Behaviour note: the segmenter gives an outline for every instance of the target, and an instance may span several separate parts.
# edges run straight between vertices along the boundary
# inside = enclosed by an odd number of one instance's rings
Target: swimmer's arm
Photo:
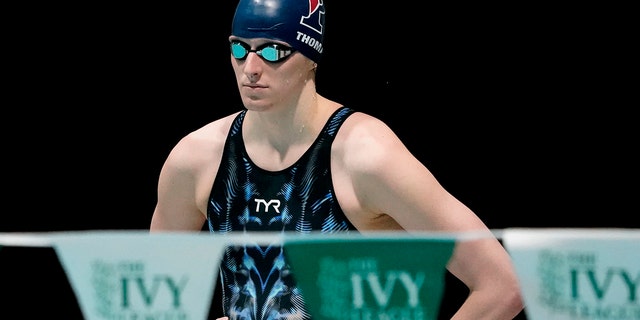
[[[205,221],[206,215],[198,208],[196,200],[196,184],[197,170],[193,162],[187,151],[188,142],[186,142],[187,136],[176,145],[167,158],[161,170],[158,182],[157,193],[157,201],[151,221],[150,232],[161,231],[196,231],[201,229]]]

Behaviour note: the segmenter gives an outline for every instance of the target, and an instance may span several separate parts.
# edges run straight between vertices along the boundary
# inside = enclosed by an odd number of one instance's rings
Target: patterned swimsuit
[[[315,141],[299,160],[288,168],[275,172],[263,170],[252,162],[245,149],[241,130],[246,110],[238,114],[229,130],[219,170],[214,182],[207,209],[207,220],[210,233],[269,231],[274,232],[348,232],[356,229],[341,210],[334,193],[330,167],[332,143],[341,125],[355,111],[343,106],[332,115]],[[282,250],[280,246],[245,245],[226,248],[220,268],[221,292],[224,314],[232,319],[311,319]]]

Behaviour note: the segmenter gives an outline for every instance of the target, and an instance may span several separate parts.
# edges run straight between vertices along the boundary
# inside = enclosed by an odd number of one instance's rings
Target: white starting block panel
[[[512,256],[521,285],[527,320],[640,320],[640,230],[636,229],[504,229],[503,243]]]

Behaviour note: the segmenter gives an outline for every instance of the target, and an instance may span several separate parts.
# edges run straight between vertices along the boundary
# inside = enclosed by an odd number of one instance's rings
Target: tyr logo
[[[279,208],[281,204],[280,200],[276,199],[272,199],[267,202],[265,199],[253,199],[256,203],[256,212],[260,212],[261,203],[262,204],[264,204],[264,212],[269,212],[269,207],[272,206],[277,213],[280,213]]]

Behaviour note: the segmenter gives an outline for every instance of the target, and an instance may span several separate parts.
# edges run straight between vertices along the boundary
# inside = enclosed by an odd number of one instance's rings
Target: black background
[[[637,123],[634,78],[631,40],[628,36],[628,20],[619,15],[625,9],[577,7],[547,7],[425,4],[421,9],[403,2],[359,7],[344,1],[325,1],[327,25],[324,56],[318,69],[317,88],[324,96],[383,119],[447,189],[473,209],[493,229],[512,227],[592,227],[637,228]],[[155,203],[157,177],[164,160],[175,143],[185,134],[217,118],[242,108],[230,64],[227,42],[235,1],[211,4],[85,5],[23,7],[13,9],[4,46],[5,93],[3,101],[4,211],[0,217],[0,232],[19,232],[110,229],[147,229]],[[57,278],[41,270],[29,271],[34,284]],[[37,269],[43,265],[26,259],[22,262]],[[17,272],[20,267],[6,265],[6,273]],[[6,248],[3,255],[10,258],[16,248]],[[25,249],[43,257],[41,249]],[[55,259],[48,273],[56,273]],[[48,288],[66,285],[61,280]]]

